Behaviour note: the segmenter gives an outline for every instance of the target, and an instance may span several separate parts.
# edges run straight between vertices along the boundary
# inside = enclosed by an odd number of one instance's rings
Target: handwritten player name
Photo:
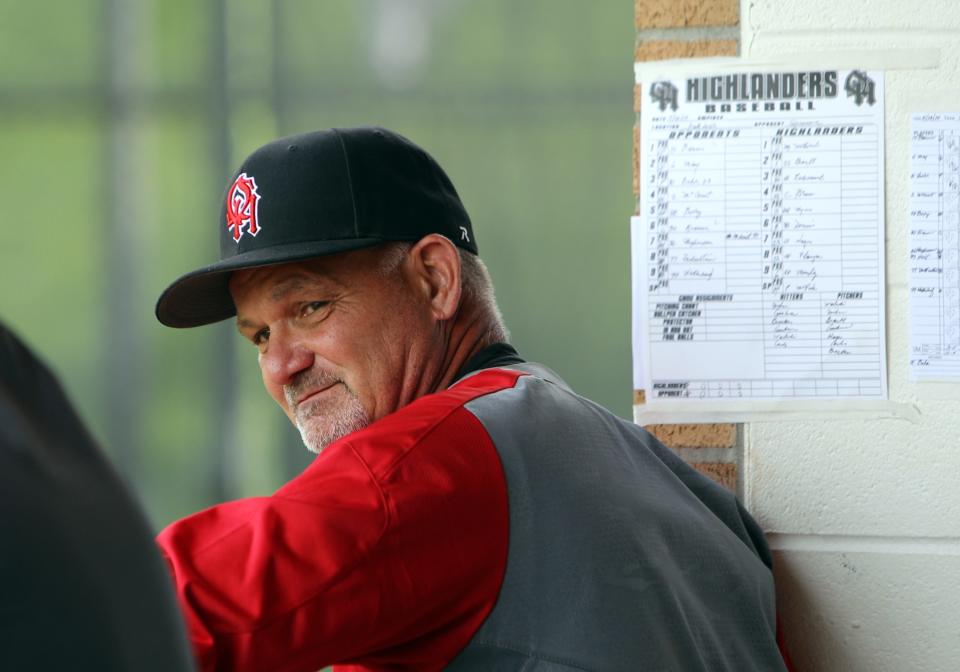
[[[910,249],[910,260],[925,261],[933,258],[940,259],[942,258],[942,250],[930,247],[915,247]]]
[[[775,301],[772,305],[772,309],[775,311],[777,315],[783,315],[789,317],[799,317],[799,313],[793,310],[790,310],[790,304],[784,301]]]
[[[703,279],[712,279],[714,275],[714,270],[710,270],[686,269],[684,272],[684,277],[698,278]]]
[[[690,247],[709,246],[714,244],[713,241],[706,239],[685,237],[683,240],[684,245],[686,245]]]
[[[924,296],[931,297],[937,294],[943,292],[939,288],[930,286],[914,286],[910,288],[910,293]]]
[[[793,151],[806,150],[815,150],[821,148],[821,142],[819,141],[809,141],[791,142],[787,141],[782,144],[785,150]]]
[[[846,316],[826,316],[825,323],[828,331],[832,331],[845,330],[853,328],[853,325],[849,323]]]

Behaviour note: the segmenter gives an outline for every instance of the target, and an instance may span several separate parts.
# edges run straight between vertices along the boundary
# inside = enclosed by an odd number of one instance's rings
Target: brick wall
[[[635,0],[635,18],[636,34],[635,61],[683,58],[737,55],[739,50],[739,0]],[[651,425],[646,428],[700,471],[733,491],[737,492],[742,439],[742,431],[734,424],[702,424],[698,425]],[[633,132],[633,193],[639,200],[639,114],[643,96],[639,86],[634,89],[634,110],[637,115]],[[643,392],[635,394],[635,403],[643,403]]]

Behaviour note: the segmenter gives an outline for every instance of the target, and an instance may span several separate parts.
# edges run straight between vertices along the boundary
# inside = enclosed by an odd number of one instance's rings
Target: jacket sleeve
[[[464,411],[409,449],[380,462],[368,457],[379,453],[377,446],[357,446],[344,442],[330,447],[300,476],[271,497],[246,499],[214,507],[172,524],[157,538],[174,578],[194,649],[202,670],[316,670],[333,663],[404,665],[421,670],[440,669],[465,645],[493,607],[505,569],[508,519],[504,476],[495,450],[473,416]]]

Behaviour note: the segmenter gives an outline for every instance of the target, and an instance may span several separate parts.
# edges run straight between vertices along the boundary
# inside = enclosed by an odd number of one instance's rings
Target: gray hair
[[[494,288],[488,269],[479,256],[458,247],[461,269],[461,305],[475,306],[479,313],[485,317],[488,325],[483,341],[487,344],[498,342],[508,342],[509,334],[496,301]],[[375,272],[387,278],[397,271],[413,244],[408,242],[391,242],[380,246],[381,252]]]
[[[458,249],[461,265],[461,283],[462,301],[477,306],[481,314],[488,318],[488,329],[483,340],[488,343],[508,342],[510,337],[497,302],[491,277],[486,266],[480,257],[459,247]]]

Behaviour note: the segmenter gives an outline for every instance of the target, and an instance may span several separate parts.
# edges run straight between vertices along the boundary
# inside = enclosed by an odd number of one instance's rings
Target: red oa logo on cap
[[[232,184],[227,194],[226,211],[227,228],[231,230],[234,241],[239,243],[244,232],[256,237],[260,229],[258,221],[258,203],[261,197],[257,192],[257,186],[254,178],[242,172]]]

